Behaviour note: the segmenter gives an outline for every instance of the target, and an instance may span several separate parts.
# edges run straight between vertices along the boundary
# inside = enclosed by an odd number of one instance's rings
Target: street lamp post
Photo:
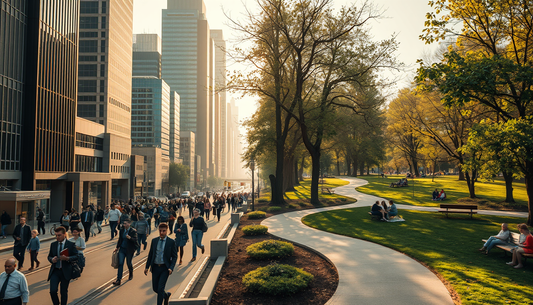
[[[255,201],[255,192],[254,177],[255,163],[253,159],[250,163],[250,167],[252,172],[252,211],[255,211],[255,205],[254,207]]]

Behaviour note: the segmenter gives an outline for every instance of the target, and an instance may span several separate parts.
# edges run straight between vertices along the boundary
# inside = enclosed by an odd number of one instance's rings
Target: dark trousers
[[[33,250],[30,250],[31,266],[32,269],[34,266],[34,261],[36,264],[40,264],[40,263],[37,258],[38,254],[37,251]]]
[[[206,210],[204,211],[205,217],[208,221],[209,220],[210,214],[210,210]]]
[[[68,289],[70,281],[66,279],[64,275],[62,270],[55,268],[50,278],[50,293],[53,305],[60,305],[58,304],[67,305],[68,303]],[[61,299],[61,303],[58,297],[58,290],[60,283],[61,285],[60,289]]]
[[[89,241],[90,233],[91,223],[89,222],[84,222],[82,223],[84,230],[85,236],[85,240],[86,242]]]
[[[116,230],[118,223],[118,221],[109,221],[111,232],[111,239],[113,239],[117,234]]]
[[[152,265],[152,283],[153,291],[157,293],[157,305],[162,305],[166,295],[165,288],[169,275],[168,269],[165,265],[161,266],[156,265]]]
[[[220,221],[220,217],[222,212],[222,208],[218,208],[220,209],[217,209],[217,217],[218,221]]]
[[[134,274],[133,273],[133,267],[132,263],[133,253],[129,254],[127,253],[127,249],[121,248],[120,247],[119,254],[119,262],[118,270],[117,279],[120,280],[122,279],[123,275],[124,262],[126,261],[127,265],[130,275]]]
[[[17,298],[9,299],[0,300],[0,304],[3,305],[22,305],[22,298],[20,297]]]
[[[194,208],[189,208],[189,217],[192,218],[194,214],[193,215]]]
[[[173,231],[175,220],[169,220],[169,234],[170,236],[173,232]]]
[[[138,233],[138,240],[140,245],[144,245],[144,249],[146,249],[147,244],[146,240],[147,238],[147,234],[144,234]],[[139,246],[139,248],[137,250],[137,254],[140,254],[141,248],[141,246]]]
[[[42,233],[44,236],[46,232],[45,231],[45,222],[41,220],[39,221],[38,222],[38,228],[37,230],[40,234],[41,230],[42,228]]]
[[[21,245],[15,245],[13,249],[13,255],[17,260],[19,264],[18,265],[19,267],[23,267],[24,262],[25,254],[26,247]]]

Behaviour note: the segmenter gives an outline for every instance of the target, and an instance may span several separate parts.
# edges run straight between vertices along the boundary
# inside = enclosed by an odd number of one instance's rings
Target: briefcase
[[[112,254],[112,260],[111,265],[114,269],[118,269],[119,263],[119,251],[114,251]]]

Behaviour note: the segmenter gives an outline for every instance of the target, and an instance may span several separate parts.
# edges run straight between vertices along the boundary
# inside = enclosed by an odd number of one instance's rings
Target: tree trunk
[[[526,191],[528,196],[528,206],[529,210],[528,217],[527,225],[532,226],[533,226],[533,175],[526,175],[525,180],[526,187]],[[533,166],[533,164],[530,164],[530,166]]]
[[[294,164],[294,186],[299,185],[300,185],[299,180],[299,174],[298,161],[295,157]]]
[[[416,177],[419,177],[420,175],[418,167],[418,160],[415,159],[417,158],[413,158],[412,162],[413,162],[414,173],[413,172],[410,174],[414,174],[415,178]]]
[[[465,179],[465,174],[461,169],[459,172],[459,181],[464,181]]]
[[[284,161],[283,176],[284,176],[283,187],[284,192],[288,192],[295,191],[294,185],[295,181],[294,182],[295,174],[293,173],[294,169],[294,156],[287,156],[287,154]]]
[[[360,162],[359,167],[359,172],[362,177],[365,173],[365,166],[364,162]]]
[[[320,205],[320,201],[318,196],[320,169],[320,152],[314,152],[311,154],[312,160],[312,173],[311,194],[311,204],[318,206]]]
[[[505,178],[506,192],[506,197],[505,202],[510,203],[515,203],[514,197],[513,194],[513,174],[509,172],[503,172],[504,180]]]
[[[298,172],[298,175],[299,181],[304,181],[303,175],[305,163],[305,157],[302,157],[301,160],[301,164],[300,168]]]
[[[476,171],[472,171],[472,177],[470,175],[468,171],[467,173],[466,171],[465,176],[469,190],[469,197],[473,199],[473,198],[477,198],[475,192],[475,179],[471,178],[477,176],[476,175]]]
[[[340,170],[340,162],[338,158],[337,158],[336,162],[337,168],[337,175],[339,176],[341,175]]]
[[[271,205],[276,205],[276,201],[274,199],[276,195],[277,191],[276,193],[277,181],[276,176],[275,176],[271,174],[269,177],[271,185]]]

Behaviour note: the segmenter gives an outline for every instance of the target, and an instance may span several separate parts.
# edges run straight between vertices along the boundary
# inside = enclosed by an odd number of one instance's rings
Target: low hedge
[[[255,212],[248,213],[248,219],[257,219],[264,218],[266,217],[266,213],[262,211],[253,211]]]
[[[242,232],[246,235],[251,236],[267,234],[268,228],[267,226],[259,225],[247,225],[249,226],[245,226],[242,228]]]
[[[255,259],[261,260],[276,259],[284,257],[293,255],[294,251],[294,247],[292,243],[282,241],[274,240],[266,240],[261,242],[255,243],[247,247],[246,251],[249,256]]]
[[[282,210],[282,208],[278,206],[274,206],[270,207],[266,210],[269,212],[278,212]]]
[[[243,278],[243,283],[247,290],[253,293],[259,293],[277,296],[278,295],[289,295],[294,294],[306,288],[313,279],[313,275],[299,268],[287,265],[278,264],[274,264],[265,267],[261,267],[246,274]]]

